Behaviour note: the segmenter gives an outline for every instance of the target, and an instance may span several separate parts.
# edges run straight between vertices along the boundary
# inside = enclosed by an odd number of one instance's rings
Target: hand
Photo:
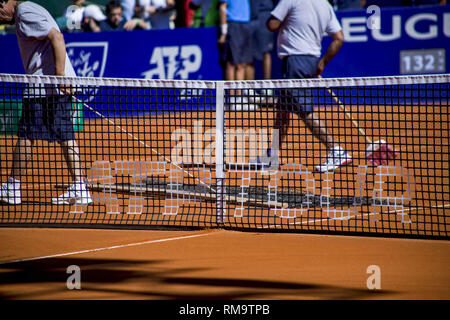
[[[59,84],[58,87],[59,90],[62,94],[67,95],[72,95],[72,93],[71,86],[66,84]],[[65,76],[65,72],[61,71],[57,69],[55,73],[55,75],[59,77],[63,77]]]
[[[99,32],[101,31],[99,26],[97,24],[94,19],[89,19],[89,26],[92,32]]]
[[[132,19],[128,21],[124,24],[124,29],[128,31],[134,30],[135,29],[137,24],[137,20],[136,19]]]
[[[58,87],[61,93],[65,95],[72,95],[72,93],[71,86],[69,85],[61,84],[59,85],[58,86]]]
[[[221,34],[218,41],[219,45],[224,45],[226,40],[226,34],[222,34],[222,36]]]
[[[323,59],[320,59],[318,63],[315,76],[318,77],[323,73],[325,67],[325,63]]]

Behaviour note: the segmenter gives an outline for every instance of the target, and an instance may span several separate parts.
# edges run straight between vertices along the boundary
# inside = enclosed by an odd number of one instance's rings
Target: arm
[[[55,68],[55,76],[64,76],[65,74],[66,49],[64,38],[61,32],[60,32],[54,28],[52,28],[47,36],[50,42],[53,49]],[[67,94],[71,94],[70,86],[67,86],[62,84],[58,86],[62,93]]]
[[[65,76],[65,70],[66,50],[64,38],[61,32],[60,32],[54,28],[52,28],[49,33],[47,37],[52,45],[55,62],[55,75],[60,76]]]
[[[274,32],[279,30],[282,24],[282,22],[273,16],[272,16],[267,20],[266,25],[266,26],[269,31]]]
[[[138,18],[133,18],[125,23],[124,25],[124,29],[128,31],[134,30],[137,26],[138,27],[142,29],[149,29],[149,27],[147,23],[142,19]]]
[[[219,44],[223,45],[225,43],[226,37],[226,32],[224,32],[227,27],[227,12],[226,14],[227,8],[227,3],[225,2],[220,2],[219,7],[219,20],[221,28],[221,34],[219,38]]]
[[[344,36],[342,30],[338,32],[330,35],[332,37],[332,41],[329,46],[326,52],[322,58],[319,61],[316,73],[316,76],[320,75],[323,71],[325,67],[333,58],[338,52],[342,46],[344,41]]]
[[[91,31],[94,32],[100,32],[101,30],[99,26],[96,21],[92,18],[89,18],[89,20],[88,25]]]

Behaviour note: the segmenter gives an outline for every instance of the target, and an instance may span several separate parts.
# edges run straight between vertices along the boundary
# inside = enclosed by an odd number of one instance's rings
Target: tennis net
[[[448,239],[450,219],[449,144],[449,75],[250,81],[198,81],[61,77],[0,74],[0,134],[2,198],[0,209],[0,225],[154,228],[158,227],[207,228],[215,227],[231,229],[442,238]],[[65,120],[64,107],[70,109],[70,126],[62,126]],[[48,142],[44,137],[65,136],[60,143]],[[76,177],[82,177],[86,189],[77,189]],[[68,139],[62,130],[75,135]],[[72,193],[61,197],[69,188]]]

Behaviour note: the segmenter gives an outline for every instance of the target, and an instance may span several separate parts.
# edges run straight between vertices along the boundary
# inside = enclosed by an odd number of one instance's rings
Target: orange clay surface
[[[382,197],[412,197],[403,201],[410,207],[377,207],[359,206],[348,221],[330,220],[322,209],[301,214],[298,209],[293,220],[279,218],[290,213],[251,207],[246,208],[243,213],[236,202],[227,204],[228,223],[234,226],[258,227],[270,223],[273,227],[287,223],[291,229],[318,230],[322,229],[357,231],[377,228],[386,233],[423,234],[423,230],[442,236],[447,235],[450,216],[448,106],[428,106],[427,121],[419,121],[420,107],[397,106],[379,107],[375,110],[353,109],[354,116],[373,140],[385,139],[399,149],[401,155],[390,163],[396,176],[385,176]],[[203,167],[180,170],[174,164],[182,140],[191,152],[188,161],[210,162],[214,157],[214,139],[211,132],[215,127],[215,112],[196,112],[192,113],[167,113],[144,117],[113,119],[113,124],[104,120],[90,120],[85,122],[84,130],[77,134],[82,166],[89,181],[107,183],[134,182],[144,178],[161,179],[165,182],[207,184],[215,181],[215,168]],[[71,181],[60,147],[37,141],[22,186],[22,204],[17,206],[0,206],[3,223],[69,223],[156,225],[173,226],[195,226],[208,227],[215,224],[215,205],[213,197],[210,202],[178,198],[172,201],[168,195],[162,198],[125,194],[118,195],[95,191],[92,193],[95,203],[87,208],[78,208],[51,205],[51,198],[61,193],[63,189],[57,186]],[[320,113],[339,142],[353,157],[352,164],[338,170],[332,175],[313,173],[314,166],[323,161],[326,150],[310,133],[296,115],[291,115],[291,123],[280,159],[283,164],[301,164],[309,173],[278,176],[278,187],[295,189],[299,192],[311,192],[318,196],[344,197],[355,196],[372,197],[374,188],[379,188],[375,179],[377,169],[368,165],[361,186],[358,182],[360,169],[368,164],[363,154],[367,143],[340,110],[329,108]],[[253,113],[239,112],[225,114],[225,161],[239,161],[239,148],[246,152],[244,161],[249,161],[250,144],[242,145],[237,139],[231,146],[226,140],[240,129],[247,133],[252,132],[270,134],[274,117],[273,110]],[[12,153],[16,138],[12,136],[0,136],[2,182],[6,180],[12,161]],[[252,172],[250,186],[269,187],[271,177]],[[227,172],[227,184],[238,187],[243,183],[244,173]],[[131,215],[112,215],[107,212],[112,208],[121,213],[144,213]],[[157,162],[164,167],[163,172],[150,167],[149,162]],[[197,142],[200,146],[201,157],[195,159]],[[314,179],[314,190],[306,190]],[[403,223],[402,219],[413,221],[411,225]],[[377,226],[372,222],[375,218],[380,221]],[[69,211],[84,212],[83,216]],[[338,209],[356,209],[343,206]],[[128,178],[137,172],[137,177]],[[162,215],[165,211],[173,214]]]
[[[1,228],[0,236],[0,298],[5,299],[279,299],[450,299],[450,245],[448,241],[441,241],[317,235],[250,233],[219,230],[189,231],[154,231],[12,228]],[[67,290],[66,283],[68,277],[67,268],[72,265],[80,266],[81,290]],[[380,268],[380,290],[368,290],[367,285],[367,268],[373,264]]]
[[[241,232],[220,230],[186,231],[161,231],[22,228],[0,228],[0,298],[5,299],[327,299],[450,299],[450,241],[394,239],[369,237]],[[445,228],[449,218],[448,137],[448,109],[429,111],[427,123],[419,121],[418,108],[399,107],[387,110],[378,110],[380,114],[370,118],[365,114],[357,114],[363,128],[377,127],[365,130],[370,137],[387,137],[403,154],[391,164],[407,168],[416,180],[414,207],[407,212],[428,231],[449,232]],[[24,202],[18,206],[0,206],[3,222],[68,223],[153,224],[151,219],[158,218],[161,225],[214,225],[214,203],[178,201],[180,212],[175,216],[162,216],[160,211],[166,203],[164,199],[145,198],[142,215],[125,215],[129,195],[119,199],[121,215],[106,214],[107,203],[96,191],[92,194],[100,202],[88,207],[83,214],[69,212],[69,207],[53,206],[49,198],[62,192],[54,185],[70,181],[59,149],[39,141],[24,180],[23,192]],[[114,121],[141,141],[152,142],[151,146],[140,143],[104,121],[86,122],[84,131],[77,134],[84,170],[92,176],[92,164],[96,161],[126,160],[167,162],[176,143],[170,134],[182,127],[193,135],[192,119],[208,118],[202,122],[202,133],[214,126],[214,113],[189,115],[181,119],[168,116]],[[358,165],[365,164],[363,154],[366,142],[340,113],[335,112],[329,122],[334,133],[339,130],[342,143],[355,159],[353,165],[335,173],[331,195],[348,196],[355,188],[355,171]],[[297,121],[293,122],[282,158],[282,163],[301,163],[311,171],[324,155],[324,150]],[[299,229],[311,230],[337,228],[346,223],[352,228],[373,227],[369,219],[352,219],[347,222],[324,220],[320,211],[312,219],[288,220]],[[258,209],[251,208],[240,218],[232,217],[236,205],[228,207],[229,222],[241,225],[268,223],[278,225],[282,219],[260,215]],[[15,137],[0,137],[2,182],[6,179],[11,163]],[[77,265],[81,270],[81,290],[67,290],[67,267]],[[373,265],[380,267],[381,290],[367,289],[367,268]],[[256,119],[252,124],[243,118],[229,119],[226,125],[245,128],[249,126],[272,128],[272,122]],[[394,213],[380,213],[392,233],[407,227]],[[324,191],[324,175],[314,174],[317,195]],[[404,192],[404,181],[395,181],[390,185],[393,191]],[[357,216],[368,218],[368,209]],[[205,181],[206,172],[195,174]],[[233,173],[228,173],[230,180],[236,179]],[[437,196],[439,202],[427,203]],[[249,217],[252,212],[261,220]],[[433,127],[420,127],[433,122]],[[388,126],[393,120],[396,127]]]

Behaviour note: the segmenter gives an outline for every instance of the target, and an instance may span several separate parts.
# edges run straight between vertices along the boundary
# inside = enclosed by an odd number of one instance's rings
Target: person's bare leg
[[[315,170],[322,172],[326,172],[333,171],[343,165],[346,165],[352,162],[351,156],[342,148],[335,142],[333,137],[326,127],[325,121],[320,119],[319,115],[315,112],[313,112],[302,118],[306,126],[310,129],[312,133],[321,143],[325,145],[328,151],[328,154],[325,162],[319,165],[315,166]]]
[[[226,79],[230,81],[235,80],[235,64],[234,66],[231,62],[227,62],[226,67],[225,73]]]
[[[236,66],[231,63],[232,62],[227,62],[225,72],[226,80],[231,81],[236,80]],[[230,90],[229,94],[231,96],[235,95],[235,90]]]
[[[67,192],[59,196],[51,199],[53,204],[58,204],[71,205],[75,204],[80,205],[88,205],[93,202],[90,193],[85,184],[83,175],[83,171],[81,167],[80,155],[79,148],[75,140],[70,140],[68,141],[61,142],[61,147],[70,173],[73,179],[73,184],[69,187]]]
[[[270,150],[270,156],[273,157],[279,158],[285,138],[286,138],[289,127],[290,117],[290,112],[285,111],[281,110],[277,110],[274,128],[278,130],[278,150],[274,150],[274,146],[273,141],[271,146],[269,150],[268,151],[268,156]]]
[[[27,166],[27,164],[32,155],[32,150],[33,142],[25,138],[19,138],[16,143],[15,148],[13,152],[13,164],[10,176],[15,179],[20,181],[25,173]]]
[[[235,80],[239,81],[244,80],[245,80],[246,72],[246,64],[237,64],[235,67]],[[236,91],[236,95],[240,96],[242,94],[242,90],[238,89]]]
[[[10,204],[18,205],[18,204],[22,203],[21,194],[21,181],[26,173],[27,164],[32,154],[32,148],[33,142],[25,138],[19,138],[16,143],[13,153],[13,162],[7,182],[2,183],[0,186],[0,202]]]
[[[70,141],[65,141],[61,143],[61,145],[63,152],[68,168],[73,180],[76,182],[80,182],[83,181],[83,171],[81,167],[80,156],[79,148],[75,140],[68,140]]]
[[[282,111],[278,110],[276,116],[274,128],[279,130],[279,146],[281,150],[282,143],[283,143],[288,131],[289,127],[290,117],[290,113],[286,111]]]
[[[245,79],[248,80],[255,80],[255,68],[253,63],[248,63],[245,68]]]
[[[226,80],[232,81],[235,80],[239,81],[241,80],[245,80],[246,70],[246,64],[237,64],[235,65],[230,62],[227,62],[226,71]],[[239,89],[235,90],[230,90],[230,94],[231,96],[236,95],[241,95],[241,91],[242,90]]]
[[[245,80],[245,73],[247,64],[237,64],[235,67],[235,80],[241,81],[239,80]]]
[[[272,65],[271,54],[268,52],[263,54],[263,73],[264,79],[271,79],[272,74]]]
[[[324,121],[320,119],[320,118],[316,112],[312,112],[303,118],[302,119],[306,125],[312,133],[321,143],[325,145],[328,150],[333,149],[336,145],[333,137],[328,130]]]

